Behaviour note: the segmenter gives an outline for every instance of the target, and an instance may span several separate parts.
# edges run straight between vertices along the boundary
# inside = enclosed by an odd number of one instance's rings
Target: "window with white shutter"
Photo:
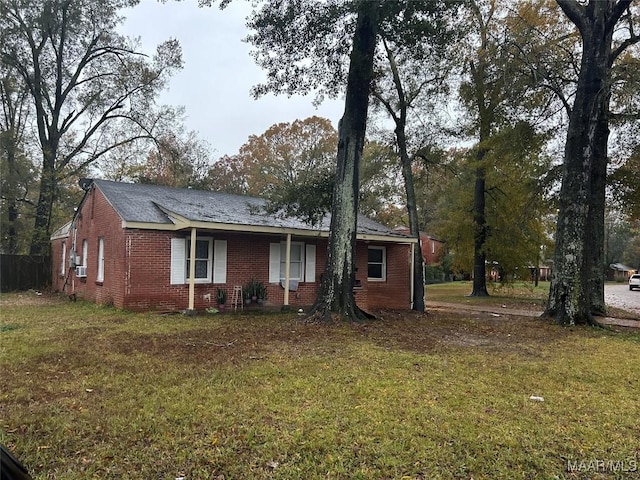
[[[227,240],[215,240],[210,237],[196,237],[195,268],[195,283],[226,283],[227,257]],[[190,256],[190,250],[191,242],[190,238],[171,238],[171,259],[170,284],[184,284],[189,282]]]

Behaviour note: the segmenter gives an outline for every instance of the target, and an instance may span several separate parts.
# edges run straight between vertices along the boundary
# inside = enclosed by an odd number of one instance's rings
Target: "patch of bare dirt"
[[[377,320],[348,324],[307,324],[295,319],[288,321],[229,316],[227,324],[200,328],[177,334],[156,334],[134,335],[119,333],[108,337],[109,349],[125,355],[145,353],[155,357],[197,365],[234,364],[276,356],[300,357],[314,355],[330,355],[357,342],[372,342],[386,349],[399,349],[419,353],[426,353],[452,349],[487,349],[493,351],[534,356],[541,345],[565,339],[573,334],[574,329],[558,328],[551,322],[537,318],[518,317],[505,315],[498,318],[481,312],[419,314],[415,312],[397,311],[376,312]]]
[[[5,306],[44,306],[55,305],[69,301],[68,297],[63,295],[46,292],[42,292],[34,290],[28,290],[30,291],[15,293],[9,293],[0,295],[0,307]]]

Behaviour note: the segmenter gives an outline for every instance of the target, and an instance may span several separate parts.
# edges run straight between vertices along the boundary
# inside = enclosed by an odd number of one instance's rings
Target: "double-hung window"
[[[87,267],[88,247],[88,242],[85,238],[82,243],[82,265],[83,267]]]
[[[385,247],[379,246],[368,246],[368,281],[386,281],[386,251]]]
[[[212,278],[213,250],[213,238],[196,238],[195,259],[195,282],[210,283]],[[191,240],[187,238],[185,255],[186,261],[185,279],[190,279],[190,258]]]
[[[194,264],[195,274],[194,279],[195,283],[226,283],[227,257],[227,240],[215,240],[211,237],[201,237],[196,237]],[[174,285],[189,283],[189,275],[191,263],[191,238],[180,237],[171,239],[171,256],[170,283]]]
[[[289,278],[292,280],[304,280],[304,244],[302,243],[292,242],[290,249],[290,274]],[[280,243],[280,278],[282,279],[286,278],[286,243]]]
[[[290,262],[289,278],[291,282],[290,286],[298,282],[316,282],[316,277],[315,263],[316,261],[316,245],[312,243],[296,242],[291,242],[290,253]],[[282,283],[286,276],[286,242],[270,243],[269,258],[269,283]]]

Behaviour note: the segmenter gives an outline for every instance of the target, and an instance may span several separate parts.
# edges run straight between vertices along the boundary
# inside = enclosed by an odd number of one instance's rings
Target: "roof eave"
[[[234,224],[212,222],[192,221],[174,214],[171,216],[173,223],[155,223],[128,221],[122,220],[122,229],[135,229],[169,231],[181,231],[187,229],[194,228],[202,230],[215,230],[228,232],[279,235],[284,235],[289,234],[300,237],[319,238],[328,238],[330,232],[326,231],[256,225]],[[374,234],[358,233],[355,238],[364,241],[374,241],[409,244],[412,243],[417,243],[417,239],[406,237],[396,237]]]

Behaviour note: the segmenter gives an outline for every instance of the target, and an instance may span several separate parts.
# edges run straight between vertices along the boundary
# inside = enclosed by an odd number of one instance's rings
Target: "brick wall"
[[[77,232],[71,230],[67,243],[67,254],[72,249],[74,236],[76,255],[82,257],[83,249],[83,241],[87,240],[87,277],[78,279],[73,272],[66,286],[66,293],[74,293],[79,297],[102,304],[110,304],[120,307],[124,306],[125,296],[125,285],[126,273],[124,232],[121,227],[121,220],[98,189],[93,188],[85,198],[76,217],[75,227]],[[99,261],[98,256],[100,239],[104,240],[104,270],[103,281],[99,282],[97,278]]]
[[[93,188],[85,199],[77,216],[76,248],[78,256],[82,254],[82,243],[85,238],[88,242],[87,277],[81,280],[72,273],[65,291],[95,302],[138,311],[150,310],[174,311],[188,308],[189,284],[170,285],[171,255],[171,238],[188,236],[188,232],[175,232],[131,229],[123,230],[121,220],[97,188]],[[201,309],[216,306],[216,294],[219,287],[227,290],[229,303],[234,285],[244,285],[253,277],[267,285],[267,305],[280,306],[284,301],[284,289],[278,284],[269,284],[269,244],[286,240],[284,236],[219,232],[201,230],[198,235],[227,241],[227,275],[225,284],[195,284],[195,309]],[[356,293],[356,301],[363,309],[394,308],[408,308],[410,299],[410,248],[406,245],[386,244],[387,273],[386,282],[367,282],[367,243],[359,242],[357,246],[356,262],[358,270],[356,276],[362,283],[363,288]],[[295,238],[291,240],[316,244],[316,276],[313,282],[300,282],[297,290],[289,293],[289,304],[294,308],[312,305],[316,299],[320,276],[325,271],[327,239]],[[61,290],[65,278],[59,275],[62,239],[52,243],[54,289]],[[104,281],[96,282],[99,238],[104,238]],[[74,230],[66,240],[68,260]]]
[[[362,308],[372,310],[389,308],[394,309],[410,309],[411,267],[410,249],[409,245],[375,243],[367,244],[361,242],[357,243],[356,261],[357,268],[356,279],[362,280],[363,290],[356,290],[356,303]],[[375,246],[385,246],[386,252],[386,281],[367,281],[368,245]]]
[[[179,237],[185,238],[188,234],[169,232],[140,230],[127,232],[128,252],[127,257],[131,271],[124,307],[134,310],[182,310],[188,307],[189,285],[170,285],[170,260],[171,238]],[[216,306],[216,296],[218,288],[226,289],[230,303],[234,285],[242,286],[254,278],[264,283],[267,289],[267,305],[282,305],[284,301],[284,289],[278,284],[269,284],[269,245],[280,241],[281,237],[262,235],[253,235],[204,231],[198,231],[198,236],[205,236],[227,241],[227,274],[225,283],[195,284],[194,308],[201,309]],[[296,292],[290,292],[289,301],[290,306],[304,306],[312,304],[315,300],[317,292],[317,283],[301,282]],[[316,247],[316,280],[324,267],[326,252],[326,241],[319,241]]]

